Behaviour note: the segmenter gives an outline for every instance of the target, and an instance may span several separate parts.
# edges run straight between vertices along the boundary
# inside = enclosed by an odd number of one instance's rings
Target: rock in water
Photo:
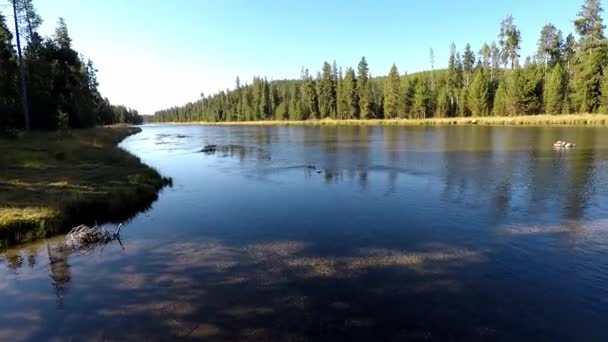
[[[209,144],[211,145],[206,145],[198,152],[210,154],[212,153],[215,153],[217,150],[217,145]]]

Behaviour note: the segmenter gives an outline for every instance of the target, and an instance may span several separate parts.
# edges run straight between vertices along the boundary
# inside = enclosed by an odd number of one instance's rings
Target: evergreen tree
[[[364,56],[360,61],[358,66],[357,83],[357,94],[359,101],[359,112],[361,119],[366,119],[370,117],[372,106],[372,99],[371,86],[369,82],[369,69],[368,64]]]
[[[357,93],[357,88],[355,72],[352,68],[347,68],[344,78],[342,90],[342,94],[344,97],[344,101],[346,109],[346,119],[354,119],[359,117],[359,103]]]
[[[4,17],[0,12],[0,114],[0,129],[8,127],[18,127],[22,125],[18,116],[18,107],[17,100],[19,96],[17,90],[17,65],[15,53],[13,49],[12,42],[13,37],[8,27]]]
[[[475,55],[472,50],[470,44],[467,44],[464,51],[462,63],[465,77],[465,86],[468,87],[470,86],[472,72],[476,62]]]
[[[19,20],[20,32],[23,32],[26,40],[32,43],[32,39],[34,36],[34,34],[37,30],[43,23],[42,19],[37,12],[33,4],[33,0],[16,0],[15,2]]]
[[[435,113],[437,117],[442,118],[451,115],[451,111],[450,94],[449,90],[445,86],[439,89],[437,97],[436,111]]]
[[[538,44],[537,59],[545,65],[545,69],[553,66],[557,63],[560,63],[562,59],[561,55],[563,50],[562,45],[563,45],[562,32],[558,30],[553,24],[547,24],[542,28],[540,38]]]
[[[335,117],[336,103],[336,86],[333,77],[332,73],[332,69],[329,63],[325,62],[322,71],[322,75],[319,81],[319,109],[322,117]]]
[[[511,105],[511,101],[507,92],[507,86],[505,81],[501,81],[498,87],[494,98],[493,109],[493,114],[496,116],[510,116],[513,112]]]
[[[501,61],[506,67],[510,61],[512,70],[518,65],[519,53],[521,41],[521,34],[518,28],[514,24],[513,17],[510,15],[505,18],[501,24],[501,28],[499,36],[500,41],[500,45],[502,49],[501,54]]]
[[[605,72],[602,81],[601,93],[600,102],[600,106],[598,112],[604,114],[608,114],[608,72]]]
[[[400,109],[400,113],[402,113],[399,117],[406,116],[412,118],[412,108],[414,100],[415,94],[416,85],[418,81],[418,78],[409,78],[404,81],[406,82],[402,82],[400,98],[401,97]]]
[[[479,52],[479,59],[481,62],[481,66],[485,69],[490,70],[491,68],[491,54],[492,52],[490,46],[486,43],[485,42]]]
[[[456,80],[456,87],[459,89],[463,87],[464,83],[464,76],[463,63],[461,57],[459,53],[457,53],[456,56],[455,68],[456,72],[455,74]]]
[[[566,39],[564,44],[562,48],[563,48],[562,55],[563,59],[566,64],[568,71],[570,71],[570,66],[572,61],[573,61],[575,54],[575,49],[576,41],[573,35],[569,34]]]
[[[601,14],[604,10],[601,6],[600,0],[585,0],[585,1],[577,17],[574,22],[575,30],[580,36],[580,45],[585,50],[594,47],[605,38],[604,33],[605,26]]]
[[[344,87],[344,81],[343,74],[341,66],[338,72],[337,100],[337,119],[346,119],[348,116],[348,103],[346,93]]]
[[[430,117],[432,112],[431,107],[430,90],[426,81],[419,79],[416,83],[414,96],[411,111],[415,118],[425,118]]]
[[[491,111],[491,92],[489,80],[484,70],[480,68],[476,70],[474,79],[471,85],[467,95],[468,96],[467,101],[472,116],[487,116]]]
[[[544,89],[544,104],[545,112],[549,114],[558,114],[562,113],[565,105],[567,90],[568,75],[561,64],[557,63],[552,69],[547,78]]]
[[[498,76],[498,72],[500,68],[501,54],[500,50],[496,42],[492,42],[490,49],[491,51],[491,71],[492,69],[491,78],[492,80],[496,80]]]
[[[397,118],[399,114],[399,104],[400,84],[401,82],[398,70],[395,64],[393,64],[385,81],[384,100],[384,116],[389,119]]]
[[[458,101],[457,112],[458,116],[463,117],[470,116],[470,111],[468,102],[468,98],[469,88],[463,88],[459,90]]]
[[[585,51],[577,54],[575,60],[575,64],[573,78],[573,89],[572,100],[576,110],[583,113],[592,113],[596,112],[599,106],[599,100],[601,92],[603,69],[606,64],[607,58],[607,53],[606,48],[602,46],[593,48],[589,48]]]

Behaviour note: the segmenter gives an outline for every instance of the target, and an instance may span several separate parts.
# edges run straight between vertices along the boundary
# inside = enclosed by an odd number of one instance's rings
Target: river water
[[[65,248],[63,236],[15,247],[0,254],[0,341],[161,340],[258,341],[547,340],[608,341],[608,128],[421,127],[177,126],[148,125],[140,133],[127,139],[120,145],[174,180],[173,187],[164,189],[150,209],[127,222],[122,231],[122,246],[116,242],[93,250],[76,251]],[[574,150],[555,150],[552,145],[557,139],[578,143]],[[217,144],[216,153],[199,153],[206,144]]]

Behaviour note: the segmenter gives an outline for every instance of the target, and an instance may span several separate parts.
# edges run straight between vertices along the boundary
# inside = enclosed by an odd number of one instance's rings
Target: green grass
[[[329,119],[300,121],[276,120],[261,121],[227,122],[214,123],[208,122],[201,122],[201,124],[228,125],[325,125],[329,126],[334,125],[395,125],[412,126],[457,125],[469,125],[473,124],[482,125],[527,126],[543,126],[560,125],[564,126],[599,125],[608,125],[608,115],[604,114],[570,114],[566,115],[537,115],[505,117],[467,117],[445,118],[413,119],[380,119],[358,120],[341,120]]]
[[[115,145],[129,135],[139,132],[139,128],[121,127],[107,127],[63,132],[32,132],[13,138],[0,138],[0,247],[35,239],[59,232],[81,223],[116,222],[127,218],[150,205],[157,197],[158,191],[170,181],[141,162],[138,158],[119,148]]]

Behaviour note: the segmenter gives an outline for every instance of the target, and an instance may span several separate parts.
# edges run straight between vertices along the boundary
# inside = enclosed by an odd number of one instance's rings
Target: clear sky
[[[435,49],[437,68],[446,67],[449,43],[454,41],[460,51],[469,41],[477,52],[482,43],[497,40],[500,21],[508,14],[512,14],[523,35],[522,56],[533,54],[541,27],[550,21],[566,34],[573,31],[572,22],[583,0],[315,0],[35,0],[36,7],[45,21],[41,30],[43,34],[51,34],[60,15],[65,18],[76,49],[93,60],[99,70],[100,91],[114,103],[131,106],[148,115],[159,109],[195,100],[203,93],[209,94],[234,86],[236,75],[240,76],[242,82],[248,81],[255,75],[265,75],[270,79],[293,78],[299,77],[301,67],[306,66],[315,74],[324,61],[337,61],[339,65],[355,67],[362,55],[367,57],[373,75],[386,74],[392,63],[396,63],[400,71],[414,72],[430,68],[429,49]]]

